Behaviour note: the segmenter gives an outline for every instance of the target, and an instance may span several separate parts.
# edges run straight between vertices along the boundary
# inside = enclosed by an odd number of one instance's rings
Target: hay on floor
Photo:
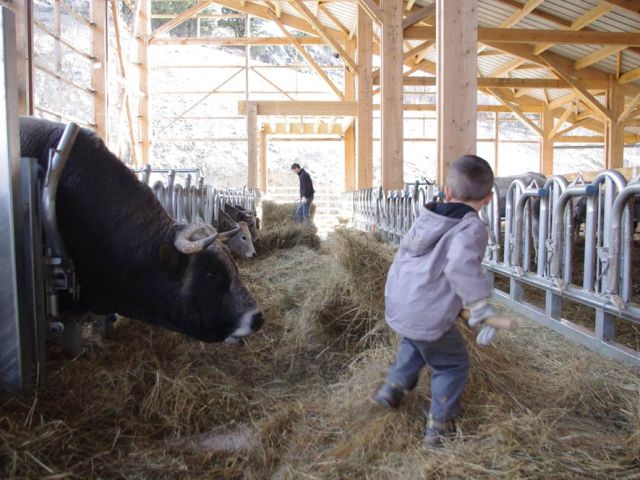
[[[384,324],[382,299],[386,271],[393,257],[393,248],[368,235],[344,230],[336,232],[317,250],[303,245],[276,250],[260,260],[241,262],[242,275],[265,309],[265,328],[238,347],[224,344],[205,345],[133,320],[116,328],[116,339],[72,361],[53,355],[49,382],[19,398],[0,397],[0,477],[5,478],[276,478],[545,478],[610,478],[637,479],[640,468],[640,373],[573,344],[544,328],[522,319],[516,332],[500,333],[493,346],[479,348],[473,342],[473,332],[462,327],[469,344],[472,369],[464,400],[464,410],[457,434],[441,451],[422,451],[420,442],[424,425],[422,412],[429,400],[428,372],[397,412],[382,411],[370,399],[394,357],[397,340]],[[243,436],[242,448],[188,448],[189,442],[206,438],[230,425],[232,434]]]

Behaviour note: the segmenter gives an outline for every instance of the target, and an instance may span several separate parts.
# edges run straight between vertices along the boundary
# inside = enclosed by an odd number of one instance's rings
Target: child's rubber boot
[[[386,408],[391,408],[395,409],[399,406],[404,396],[404,389],[393,384],[390,384],[385,382],[375,395],[374,400],[380,405]]]

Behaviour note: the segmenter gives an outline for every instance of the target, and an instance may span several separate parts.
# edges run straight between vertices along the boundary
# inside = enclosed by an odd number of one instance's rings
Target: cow
[[[499,192],[499,212],[500,218],[505,218],[506,214],[506,204],[508,188],[515,180],[521,180],[527,188],[534,180],[538,187],[542,188],[546,182],[546,178],[543,174],[534,172],[527,172],[523,174],[513,176],[495,177],[494,182],[498,188]],[[540,199],[536,197],[530,200],[532,207],[532,225],[531,234],[533,238],[534,249],[537,250],[539,227]],[[514,210],[513,215],[516,215]]]
[[[574,197],[573,231],[574,235],[574,240],[576,240],[579,234],[582,224],[586,222],[587,204],[587,199],[586,195],[581,197]],[[634,196],[632,211],[633,213],[633,231],[635,231],[640,220],[640,196]],[[604,192],[600,192],[599,205],[600,215],[603,215],[604,211]]]
[[[259,227],[259,220],[254,212],[247,210],[242,207],[237,205],[233,206],[225,202],[223,211],[235,222],[246,222],[247,225],[251,234],[251,238],[254,244],[260,240]]]
[[[99,314],[115,313],[173,330],[205,342],[214,342],[247,336],[258,330],[263,323],[263,314],[240,278],[239,272],[226,246],[219,241],[222,235],[207,224],[177,224],[165,211],[149,187],[138,180],[135,175],[111,153],[99,137],[88,129],[80,129],[61,177],[56,199],[57,222],[62,238],[73,261],[80,290],[77,308]],[[24,117],[19,119],[21,155],[25,157],[35,157],[42,168],[46,170],[50,150],[56,148],[66,125],[42,119]]]
[[[219,211],[219,219],[217,223],[218,230],[228,234],[229,238],[227,244],[230,250],[237,255],[243,258],[252,258],[256,256],[256,252],[248,225],[245,221],[236,222],[222,210]]]

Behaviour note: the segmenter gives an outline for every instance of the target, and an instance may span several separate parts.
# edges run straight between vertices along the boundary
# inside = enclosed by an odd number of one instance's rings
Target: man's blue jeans
[[[405,338],[401,340],[399,352],[394,363],[388,372],[386,382],[407,390],[412,390],[416,386],[421,369],[427,364],[432,368],[431,390],[431,404],[429,412],[436,420],[447,421],[460,416],[460,400],[467,380],[469,368],[469,359],[465,343],[456,326],[452,326],[439,340],[431,342],[422,341]]]
[[[314,198],[308,198],[306,202],[300,202],[296,210],[295,215],[295,223],[301,223],[310,224],[311,222],[310,214],[311,204]]]

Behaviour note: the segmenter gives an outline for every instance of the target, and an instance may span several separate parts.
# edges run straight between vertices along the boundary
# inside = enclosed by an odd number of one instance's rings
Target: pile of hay
[[[131,321],[117,327],[115,340],[74,360],[51,358],[52,377],[46,385],[17,399],[0,397],[0,477],[5,478],[247,478],[251,479],[324,478],[637,478],[640,467],[640,373],[571,344],[550,331],[524,320],[516,333],[501,333],[493,346],[480,348],[469,342],[473,368],[464,400],[464,413],[457,435],[439,451],[423,451],[420,447],[423,425],[422,413],[430,398],[427,372],[398,412],[384,412],[369,400],[394,357],[397,340],[384,325],[382,300],[385,277],[394,249],[365,234],[339,230],[318,250],[299,245],[241,265],[243,276],[263,306],[268,323],[242,346],[205,345],[166,331]],[[464,336],[471,342],[474,333],[464,328]]]
[[[263,256],[277,249],[283,249],[292,248],[298,246],[305,246],[316,249],[320,247],[320,239],[317,234],[317,230],[315,226],[311,225],[296,224],[294,221],[294,213],[297,207],[296,203],[277,203],[270,201],[262,201],[261,230],[261,239],[256,245],[256,249],[259,254]],[[311,212],[312,220],[315,215],[315,205],[312,203]]]

